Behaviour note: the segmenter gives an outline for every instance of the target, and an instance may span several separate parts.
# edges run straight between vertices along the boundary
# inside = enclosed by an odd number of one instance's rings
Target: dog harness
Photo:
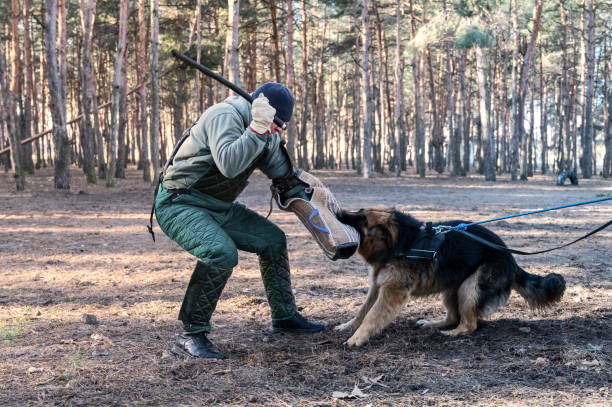
[[[420,231],[410,247],[399,251],[395,256],[412,262],[419,263],[433,261],[436,257],[438,249],[440,248],[445,239],[445,233],[440,233],[435,229],[434,229],[431,222],[428,222],[422,226]]]

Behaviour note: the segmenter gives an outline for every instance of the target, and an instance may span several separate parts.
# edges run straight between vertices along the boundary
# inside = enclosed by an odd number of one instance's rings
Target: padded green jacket
[[[190,130],[190,135],[180,147],[173,161],[167,170],[163,180],[164,187],[168,189],[188,189],[195,186],[215,167],[226,178],[231,180],[243,174],[255,165],[270,178],[282,177],[289,171],[290,165],[280,147],[280,138],[278,134],[259,134],[248,127],[252,120],[250,103],[240,96],[232,96],[206,110]]]

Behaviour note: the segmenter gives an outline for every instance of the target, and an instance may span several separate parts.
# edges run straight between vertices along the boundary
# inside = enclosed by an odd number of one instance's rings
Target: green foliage
[[[327,44],[327,49],[332,56],[344,55],[345,54],[354,51],[355,45],[355,36],[352,34],[348,34],[338,41],[330,41],[328,45]]]
[[[29,317],[23,316],[18,318],[13,318],[11,324],[5,323],[0,323],[0,340],[4,341],[7,345],[8,344],[23,335],[24,328],[30,321]]]
[[[488,14],[494,11],[498,7],[502,0],[459,0],[453,4],[454,9],[457,14],[463,17],[472,17],[477,14]]]
[[[476,26],[469,26],[459,32],[455,40],[454,44],[455,48],[460,49],[470,49],[474,47],[489,48],[492,44],[494,39],[491,30],[484,30]]]
[[[14,327],[7,327],[5,328],[1,328],[0,331],[0,338],[2,338],[6,344],[8,344],[12,341],[16,339],[23,334],[23,330],[22,328]]]

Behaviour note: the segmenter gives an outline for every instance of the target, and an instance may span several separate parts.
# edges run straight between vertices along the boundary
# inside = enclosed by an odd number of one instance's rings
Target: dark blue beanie
[[[252,95],[254,99],[258,97],[260,93],[263,93],[265,97],[269,100],[270,105],[276,109],[276,116],[284,122],[289,122],[292,116],[295,99],[290,90],[282,84],[273,82],[267,82],[258,87],[256,91]]]

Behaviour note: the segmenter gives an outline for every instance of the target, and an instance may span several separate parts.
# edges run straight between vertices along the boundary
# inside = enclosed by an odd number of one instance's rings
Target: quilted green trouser
[[[273,320],[278,320],[291,318],[297,310],[291,286],[289,262],[286,248],[283,252],[276,256],[260,255],[259,258],[260,269],[267,297],[271,310],[271,316]]]
[[[262,275],[273,319],[283,319],[292,317],[296,310],[290,282],[285,235],[276,225],[239,203],[230,203],[218,200],[195,190],[182,194],[171,193],[160,185],[156,203],[156,218],[161,229],[173,240],[190,253],[199,258],[206,267],[197,265],[189,284],[180,317],[188,332],[208,331],[210,327],[210,316],[233,268],[238,262],[237,249],[259,254]]]
[[[208,265],[198,260],[195,269],[190,279],[180,311],[178,319],[183,322],[184,330],[191,333],[207,332],[210,331],[210,319],[215,309],[218,300],[225,285],[231,274],[232,270]]]

